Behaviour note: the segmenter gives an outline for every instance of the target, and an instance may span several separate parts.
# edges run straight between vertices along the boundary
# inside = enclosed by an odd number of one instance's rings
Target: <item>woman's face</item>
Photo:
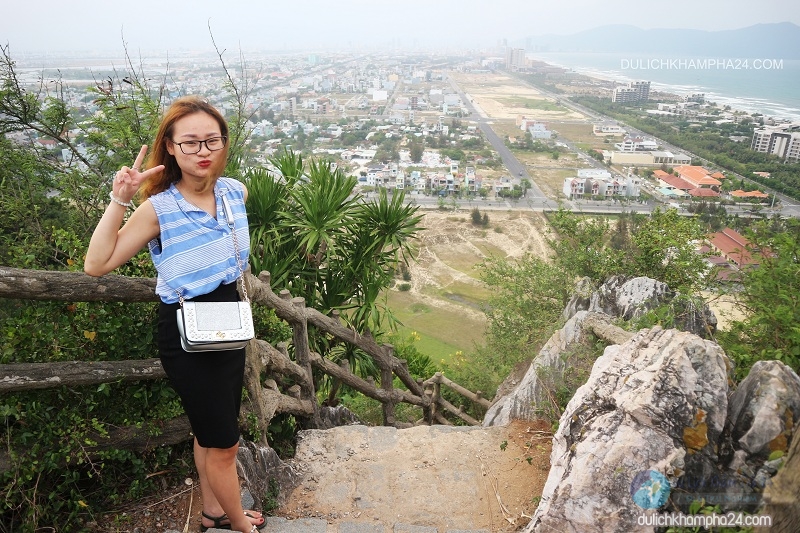
[[[209,179],[215,179],[219,177],[225,165],[224,159],[227,152],[223,149],[227,140],[221,139],[222,135],[219,124],[213,116],[203,112],[198,112],[183,117],[175,122],[172,129],[171,141],[167,140],[167,151],[175,157],[182,174],[182,179],[193,181],[201,183]]]

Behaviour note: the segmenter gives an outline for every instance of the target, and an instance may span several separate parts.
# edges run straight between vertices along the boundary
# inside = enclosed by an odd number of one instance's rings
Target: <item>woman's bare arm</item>
[[[159,235],[160,230],[156,213],[149,199],[136,209],[122,228],[120,229],[127,207],[123,204],[128,204],[136,193],[144,180],[150,175],[161,171],[164,167],[160,165],[144,172],[138,172],[147,150],[146,144],[141,149],[132,167],[123,167],[115,176],[113,184],[111,201],[92,235],[84,263],[84,271],[91,276],[101,276],[113,270],[128,261],[152,239]]]

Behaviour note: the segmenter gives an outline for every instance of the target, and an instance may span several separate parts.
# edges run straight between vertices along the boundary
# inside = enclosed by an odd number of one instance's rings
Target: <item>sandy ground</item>
[[[743,312],[736,304],[736,298],[734,295],[722,294],[716,294],[708,292],[700,293],[707,302],[709,306],[716,316],[718,321],[717,330],[723,330],[727,329],[730,323],[734,321],[738,321],[744,319],[746,315]]]
[[[543,232],[546,222],[540,214],[503,211],[489,211],[490,228],[470,224],[470,212],[463,210],[459,212],[426,210],[421,224],[426,228],[419,239],[417,261],[410,265],[411,281],[411,292],[427,304],[437,307],[460,308],[462,312],[482,319],[482,313],[440,298],[433,298],[426,295],[427,289],[445,289],[456,281],[478,287],[483,287],[476,270],[468,274],[469,268],[462,265],[466,262],[477,263],[492,256],[518,258],[527,253],[541,257],[547,256],[550,252]],[[462,264],[460,270],[450,265],[455,262]]]
[[[499,74],[481,74],[459,75],[451,73],[461,89],[471,97],[475,105],[488,117],[494,119],[515,119],[520,116],[542,120],[553,119],[583,119],[583,115],[565,108],[556,110],[536,109],[510,105],[511,98],[522,98],[534,100],[551,100],[542,94],[537,89],[520,84],[515,79]]]

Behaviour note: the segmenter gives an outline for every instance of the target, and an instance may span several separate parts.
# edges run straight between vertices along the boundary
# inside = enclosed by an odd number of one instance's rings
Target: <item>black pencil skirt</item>
[[[172,386],[179,395],[197,441],[204,448],[229,448],[237,444],[240,435],[238,421],[241,402],[246,349],[187,353],[182,348],[177,327],[176,311],[180,308],[179,304],[166,304],[162,302],[159,309],[158,344],[160,359]],[[208,294],[197,297],[193,301],[238,301],[236,283],[223,285]]]

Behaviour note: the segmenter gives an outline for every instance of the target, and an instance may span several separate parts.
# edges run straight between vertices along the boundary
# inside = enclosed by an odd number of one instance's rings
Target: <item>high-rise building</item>
[[[639,102],[645,102],[649,99],[650,83],[649,81],[639,81],[635,82],[631,82],[629,86],[636,91],[638,98]]]
[[[525,49],[521,48],[507,48],[506,57],[506,68],[511,71],[517,71],[526,68],[526,64]]]
[[[633,88],[621,86],[614,89],[612,93],[612,102],[617,103],[633,103],[638,102],[637,93]]]
[[[751,149],[758,152],[766,153],[775,155],[787,162],[800,162],[800,125],[783,125],[779,126],[766,127],[755,130],[751,144]]]
[[[614,89],[612,95],[612,102],[619,103],[634,103],[645,102],[649,99],[650,81],[638,81],[636,82],[631,82],[626,86],[620,86]]]

